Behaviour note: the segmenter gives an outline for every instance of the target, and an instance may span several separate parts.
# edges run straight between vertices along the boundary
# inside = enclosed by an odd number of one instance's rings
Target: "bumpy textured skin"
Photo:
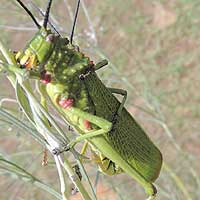
[[[76,116],[69,114],[62,108],[58,105],[58,99],[73,99],[73,106],[82,110],[106,119],[112,123],[113,115],[119,107],[120,103],[117,99],[104,84],[103,84],[94,71],[94,67],[91,63],[88,57],[86,57],[75,48],[69,45],[66,39],[58,37],[50,37],[51,41],[46,37],[52,32],[41,29],[36,36],[32,39],[23,52],[20,53],[19,60],[23,60],[23,64],[24,64],[33,70],[41,70],[41,68],[46,71],[51,75],[51,82],[47,84],[47,92],[55,106],[65,113],[66,117],[74,127],[80,134],[85,134],[88,130],[84,127],[85,121]],[[149,182],[153,182],[158,177],[162,163],[162,157],[160,152],[156,146],[151,141],[144,131],[128,112],[125,108],[124,108],[115,125],[113,131],[110,132],[103,136],[99,136],[90,140],[92,145],[100,150],[97,153],[103,164],[103,161],[110,163],[113,170],[107,174],[111,174],[118,169],[116,173],[123,171],[114,163],[108,161],[114,156],[108,153],[113,154],[113,149],[127,162],[135,169]],[[106,145],[105,138],[112,148],[105,151],[103,144]],[[96,125],[92,124],[92,130],[99,129]],[[30,63],[38,63],[38,65],[30,67]],[[79,76],[85,74],[85,79],[81,80]],[[109,159],[105,158],[101,153],[103,152]],[[37,59],[35,60],[27,59],[27,57]],[[102,169],[102,171],[106,172],[106,168]]]

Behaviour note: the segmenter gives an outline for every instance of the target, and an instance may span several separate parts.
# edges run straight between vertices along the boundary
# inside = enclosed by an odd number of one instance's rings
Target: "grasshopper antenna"
[[[52,0],[49,0],[45,14],[44,19],[43,26],[46,30],[47,27],[49,16],[51,6],[52,2]]]
[[[73,24],[70,36],[70,42],[72,46],[73,40],[73,39],[75,28],[76,23],[79,10],[80,6],[80,0],[78,0],[75,13]]]
[[[20,5],[27,13],[31,18],[39,30],[41,27],[37,21],[36,19],[31,12],[21,1],[22,0],[16,0]]]
[[[38,12],[43,16],[41,17],[45,17],[45,14],[43,12],[35,3],[31,2],[30,1],[31,4],[37,11]],[[54,25],[54,23],[53,25],[49,19],[48,22],[48,23],[55,32],[60,36],[61,36],[61,35]]]

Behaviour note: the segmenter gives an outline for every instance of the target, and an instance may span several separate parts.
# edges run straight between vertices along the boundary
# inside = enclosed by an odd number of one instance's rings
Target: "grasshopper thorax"
[[[27,45],[24,50],[17,53],[16,57],[21,67],[38,70],[42,73],[45,71],[49,74],[58,82],[64,83],[71,82],[75,75],[77,77],[83,74],[87,73],[88,69],[89,71],[94,64],[88,58],[75,47],[69,43],[69,40],[53,33],[49,30],[46,30],[43,26],[36,34],[33,38]]]

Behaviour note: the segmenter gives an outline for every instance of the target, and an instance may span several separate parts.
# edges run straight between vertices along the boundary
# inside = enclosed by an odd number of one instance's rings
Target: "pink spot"
[[[45,71],[41,73],[41,77],[40,82],[44,84],[47,84],[51,82],[51,75],[47,73],[45,72],[47,71]]]
[[[88,64],[93,65],[94,65],[94,62],[93,61],[89,61],[91,62]]]
[[[74,99],[60,99],[58,102],[58,103],[61,107],[67,109],[65,108],[70,108],[73,104],[74,103]]]
[[[88,120],[84,120],[84,122],[83,122],[85,127],[87,130],[91,130],[92,129],[91,124]]]

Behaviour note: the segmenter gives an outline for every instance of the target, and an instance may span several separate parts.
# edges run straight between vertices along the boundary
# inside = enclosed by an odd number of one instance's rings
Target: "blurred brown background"
[[[140,0],[82,0],[81,8],[76,28],[75,41],[86,54],[96,61],[106,57],[111,64],[99,73],[106,85],[126,89],[128,94],[127,108],[145,129],[153,140],[162,151],[165,164],[156,183],[158,187],[158,200],[199,200],[200,191],[200,94],[199,90],[200,80],[200,2],[196,0],[154,0],[150,1]],[[52,164],[46,167],[41,166],[43,148],[20,130],[5,121],[0,120],[0,154],[22,166],[37,177],[50,185],[57,190],[59,189],[57,174]],[[0,15],[0,38],[11,50],[18,50],[24,47],[29,39],[34,36],[36,29],[30,18],[13,0],[1,0]],[[98,196],[100,200],[125,200],[144,199],[145,195],[143,189],[126,175],[119,175],[115,177],[100,176],[98,187]],[[0,167],[0,199],[18,200],[27,199],[54,199],[51,195],[32,185],[6,173]],[[76,1],[71,0],[54,1],[51,16],[51,21],[63,35],[68,36],[72,25],[72,18]],[[23,117],[22,113],[18,112],[18,107],[10,99],[15,99],[14,92],[5,75],[1,73],[0,80],[0,99],[9,98],[10,102],[6,101],[1,106],[16,111],[18,118]],[[37,0],[33,1],[23,0],[41,22],[42,18],[32,3],[44,10],[48,1]],[[97,169],[95,164],[89,163],[85,165],[89,170],[89,175],[95,179]],[[78,199],[77,195],[72,199]]]

